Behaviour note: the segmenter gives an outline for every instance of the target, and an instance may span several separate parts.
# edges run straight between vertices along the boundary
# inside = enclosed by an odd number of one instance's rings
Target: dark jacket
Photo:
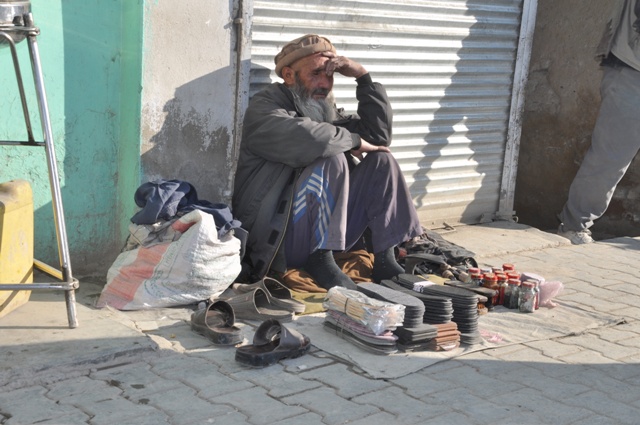
[[[239,158],[235,179],[232,206],[234,216],[240,220],[249,234],[244,262],[248,264],[252,279],[263,277],[271,269],[282,272],[286,270],[282,244],[288,220],[295,183],[300,171],[318,158],[329,157],[342,154],[360,146],[361,138],[373,144],[388,146],[391,141],[392,110],[385,90],[381,84],[372,82],[371,77],[367,74],[357,79],[356,97],[358,101],[357,115],[343,115],[342,111],[338,109],[338,120],[332,124],[312,121],[297,111],[291,91],[281,83],[274,83],[253,97],[245,114]]]

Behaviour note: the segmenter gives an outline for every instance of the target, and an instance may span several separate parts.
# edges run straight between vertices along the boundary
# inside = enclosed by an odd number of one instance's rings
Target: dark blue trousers
[[[318,249],[338,251],[348,251],[360,240],[368,227],[371,231],[371,244],[374,253],[380,252],[423,233],[411,196],[398,164],[390,153],[376,152],[367,154],[365,158],[350,171],[346,157],[342,155],[319,159],[304,169],[297,182],[293,209],[285,236],[285,250],[288,269],[303,267],[310,253]]]

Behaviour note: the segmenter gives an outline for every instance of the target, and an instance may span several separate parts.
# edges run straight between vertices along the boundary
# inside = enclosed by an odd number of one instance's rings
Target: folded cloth
[[[133,223],[141,225],[155,223],[160,220],[170,220],[180,213],[182,215],[194,210],[198,209],[213,216],[220,238],[231,230],[241,230],[241,223],[234,218],[229,207],[221,203],[212,203],[208,201],[199,199],[195,187],[188,182],[179,180],[168,180],[160,179],[142,184],[136,191],[134,195],[134,200],[137,206],[141,208],[131,219]]]
[[[343,253],[335,253],[334,257],[339,268],[356,283],[369,282],[373,266],[373,255],[365,250],[356,250]],[[310,275],[301,269],[290,269],[278,279],[286,286],[293,291],[297,292],[320,293],[327,293],[326,289],[319,286]]]
[[[323,304],[325,294],[321,293],[316,293],[300,292],[291,290],[292,298],[297,300],[301,302],[305,305],[305,309],[304,313],[299,314],[310,314],[319,313],[327,311]]]

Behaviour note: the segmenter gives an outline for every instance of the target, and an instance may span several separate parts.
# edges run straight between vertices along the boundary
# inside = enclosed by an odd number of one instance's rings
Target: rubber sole
[[[216,332],[204,326],[197,325],[191,322],[191,329],[195,332],[203,336],[216,345],[220,345],[229,346],[236,345],[242,342],[244,337],[239,333],[222,333]]]
[[[267,351],[260,353],[247,353],[241,350],[240,347],[236,350],[235,359],[238,362],[246,366],[254,368],[263,368],[275,364],[281,360],[298,358],[305,354],[310,350],[311,346],[310,342],[306,344],[306,345],[296,349],[284,351]]]

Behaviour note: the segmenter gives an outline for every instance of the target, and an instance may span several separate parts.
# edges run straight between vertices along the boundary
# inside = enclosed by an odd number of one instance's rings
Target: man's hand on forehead
[[[328,76],[332,76],[335,72],[348,77],[358,78],[367,73],[366,69],[360,64],[344,56],[339,56],[332,52],[323,52],[321,55],[330,59],[325,63],[325,71]]]

